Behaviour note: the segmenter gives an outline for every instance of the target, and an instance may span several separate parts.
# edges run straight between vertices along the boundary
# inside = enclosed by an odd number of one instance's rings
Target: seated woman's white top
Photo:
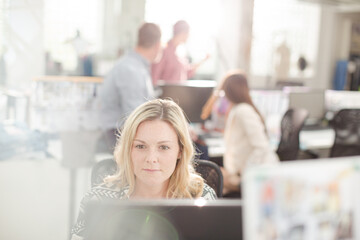
[[[224,136],[225,142],[224,167],[231,174],[241,175],[242,171],[247,167],[260,164],[269,163],[274,163],[279,161],[278,157],[274,151],[271,148],[268,137],[267,137],[264,126],[259,115],[252,106],[246,103],[241,103],[234,106],[230,112],[226,124]]]

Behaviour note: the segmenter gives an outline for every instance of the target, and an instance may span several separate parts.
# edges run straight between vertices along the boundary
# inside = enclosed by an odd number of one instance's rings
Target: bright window
[[[64,0],[60,1],[56,0],[46,0],[44,3],[44,25],[45,49],[50,53],[53,60],[61,63],[64,70],[67,71],[72,71],[76,68],[77,60],[77,54],[73,42],[75,38],[77,30],[79,30],[81,38],[88,43],[87,50],[89,52],[95,52],[99,49],[101,42],[100,28],[101,24],[100,18],[101,14],[101,0]]]
[[[289,50],[289,78],[306,77],[310,77],[314,74],[317,52],[318,37],[319,33],[320,9],[319,5],[306,3],[295,0],[278,0],[274,1],[264,0],[256,0],[254,3],[253,28],[253,36],[251,56],[251,71],[253,75],[262,76],[268,76],[272,77],[276,74],[275,70],[277,61],[279,57],[279,51],[276,50],[284,41]],[[308,64],[307,69],[301,74],[297,66],[297,63],[300,56],[304,56]]]
[[[216,61],[216,37],[220,22],[219,21],[221,18],[219,8],[220,0],[180,0],[176,1],[162,0],[147,0],[146,3],[145,20],[149,22],[153,22],[158,24],[162,31],[162,42],[165,44],[172,36],[173,25],[179,20],[186,20],[189,24],[191,28],[190,36],[186,46],[186,53],[191,59],[195,63],[201,60],[209,53],[212,57],[207,62],[198,69],[197,74],[198,77],[214,77],[217,62]]]

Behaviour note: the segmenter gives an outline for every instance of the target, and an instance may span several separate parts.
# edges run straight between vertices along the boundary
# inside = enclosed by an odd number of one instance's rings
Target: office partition
[[[360,199],[360,157],[343,157],[345,158],[300,161],[284,163],[274,166],[266,166],[249,169],[245,174],[243,178],[244,204],[244,225],[245,239],[305,239],[309,240],[316,239],[343,239],[354,240],[360,238],[360,207],[358,203]]]

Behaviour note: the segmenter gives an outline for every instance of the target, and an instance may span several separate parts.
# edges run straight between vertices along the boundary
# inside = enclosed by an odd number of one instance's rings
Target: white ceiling
[[[317,4],[324,6],[329,6],[334,7],[340,11],[341,12],[360,12],[360,0],[299,0],[299,1]]]
[[[355,5],[359,5],[360,4],[360,0],[300,0],[302,1],[315,3],[320,4],[330,5],[341,6]]]

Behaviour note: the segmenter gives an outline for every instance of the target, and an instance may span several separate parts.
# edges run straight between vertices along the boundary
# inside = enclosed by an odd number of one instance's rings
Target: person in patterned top
[[[125,122],[123,130],[117,140],[117,144],[115,148],[114,155],[117,165],[117,173],[104,179],[104,183],[91,189],[90,191],[86,193],[80,205],[80,212],[77,221],[72,230],[72,240],[84,239],[84,230],[86,225],[85,218],[85,213],[86,205],[91,201],[101,201],[109,199],[161,199],[186,198],[190,199],[201,198],[208,200],[212,200],[216,199],[216,194],[214,190],[206,184],[201,176],[194,171],[193,162],[195,152],[188,128],[188,123],[181,108],[171,100],[156,99],[142,104],[133,111]]]

